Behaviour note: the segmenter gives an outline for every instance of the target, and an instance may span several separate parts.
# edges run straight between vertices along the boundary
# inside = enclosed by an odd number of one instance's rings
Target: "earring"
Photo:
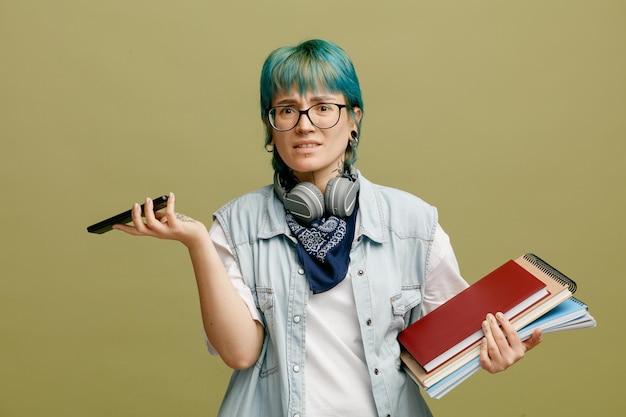
[[[358,140],[359,142],[358,136],[358,132],[352,129],[351,134],[350,146],[354,148],[358,146]]]
[[[266,144],[264,147],[266,152],[271,153],[273,153],[274,149],[274,146],[270,144]]]

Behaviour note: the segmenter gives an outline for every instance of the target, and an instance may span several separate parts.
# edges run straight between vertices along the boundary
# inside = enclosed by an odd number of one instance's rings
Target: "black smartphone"
[[[87,227],[87,232],[92,233],[101,234],[111,230],[113,225],[118,224],[126,224],[132,221],[131,211],[130,209],[126,211],[116,215]],[[154,199],[153,198],[154,210],[155,212],[166,207],[168,196],[164,195]],[[144,203],[141,206],[142,217],[144,214]]]

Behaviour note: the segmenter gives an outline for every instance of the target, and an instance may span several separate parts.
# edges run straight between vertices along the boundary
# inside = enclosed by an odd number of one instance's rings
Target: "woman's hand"
[[[497,313],[496,316],[488,314],[486,319],[483,323],[483,331],[485,335],[480,348],[480,363],[483,369],[491,373],[503,371],[524,357],[525,353],[539,344],[542,340],[542,335],[540,329],[535,329],[530,338],[522,342],[519,336],[507,318],[501,313]]]
[[[118,224],[113,226],[114,229],[123,231],[129,234],[137,236],[149,236],[161,239],[176,240],[181,242],[188,247],[194,243],[194,241],[207,237],[207,230],[204,224],[182,214],[175,212],[175,196],[171,192],[164,212],[153,212],[153,202],[150,198],[146,199],[144,210],[145,222],[142,217],[140,204],[135,203],[132,208],[132,214],[133,226]]]
[[[202,317],[206,334],[208,339],[227,365],[235,369],[245,369],[253,365],[258,360],[264,337],[264,328],[259,322],[253,319],[248,308],[234,287],[212,242],[204,224],[181,214],[175,212],[175,197],[171,192],[164,212],[154,213],[152,199],[147,199],[144,207],[145,221],[142,217],[140,204],[134,204],[132,210],[133,226],[118,224],[114,228],[136,236],[150,236],[162,239],[176,240],[181,242],[188,248],[198,287]]]

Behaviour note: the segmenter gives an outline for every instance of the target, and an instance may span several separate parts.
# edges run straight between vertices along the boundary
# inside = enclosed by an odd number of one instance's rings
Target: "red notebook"
[[[510,260],[408,327],[398,335],[398,341],[428,373],[444,363],[483,336],[481,325],[488,313],[503,312],[510,320],[549,294],[544,283],[513,260]]]

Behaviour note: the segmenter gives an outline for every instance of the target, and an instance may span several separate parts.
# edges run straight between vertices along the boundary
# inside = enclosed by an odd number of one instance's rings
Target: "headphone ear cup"
[[[349,178],[343,177],[338,177],[330,180],[325,190],[324,199],[326,212],[335,216],[342,218],[350,216],[353,212],[356,205],[356,200],[359,189],[359,181],[355,181]]]
[[[314,220],[323,217],[324,213],[324,197],[319,189],[311,183],[304,182],[298,184],[288,193],[284,195],[283,200],[284,205],[291,213],[298,222],[308,225]]]

